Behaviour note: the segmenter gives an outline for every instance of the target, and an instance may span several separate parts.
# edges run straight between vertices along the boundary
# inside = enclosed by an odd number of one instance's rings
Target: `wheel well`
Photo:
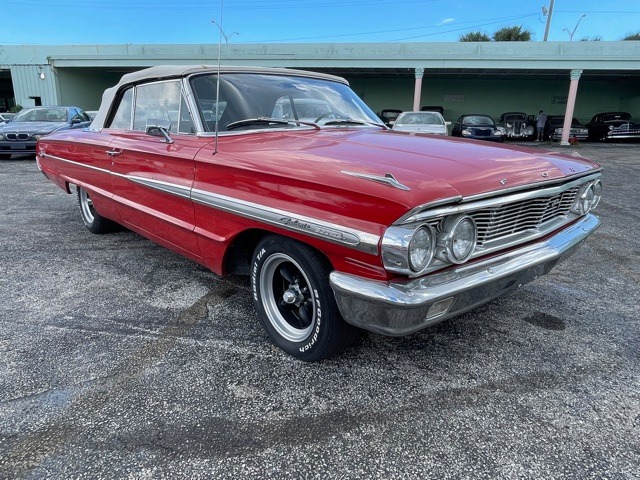
[[[232,242],[225,254],[223,266],[225,275],[249,275],[253,253],[257,244],[264,236],[271,235],[279,235],[266,230],[253,229],[247,230],[239,234]],[[325,254],[307,243],[294,239],[294,241],[300,242],[319,253],[330,265],[331,263]]]

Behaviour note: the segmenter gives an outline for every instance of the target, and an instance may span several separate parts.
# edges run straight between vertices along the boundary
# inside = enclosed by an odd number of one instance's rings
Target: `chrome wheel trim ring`
[[[92,224],[95,220],[93,203],[86,190],[81,188],[80,193],[80,203],[82,212],[85,219],[87,223]]]
[[[262,294],[262,303],[271,324],[282,337],[291,342],[298,343],[307,339],[312,333],[316,323],[317,314],[315,302],[311,298],[312,310],[312,319],[310,325],[303,329],[297,328],[289,323],[282,314],[280,307],[280,303],[282,298],[274,289],[275,276],[278,275],[278,268],[285,263],[291,263],[297,270],[299,275],[309,289],[311,288],[309,280],[303,270],[298,263],[289,256],[281,253],[277,253],[270,256],[263,265],[259,281],[260,290]]]

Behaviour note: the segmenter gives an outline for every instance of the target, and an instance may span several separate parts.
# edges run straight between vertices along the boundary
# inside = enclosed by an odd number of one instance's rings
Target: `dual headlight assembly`
[[[393,272],[417,277],[429,269],[434,258],[448,265],[462,264],[471,258],[476,248],[478,233],[478,229],[475,221],[472,216],[463,213],[448,216],[440,220],[437,228],[428,223],[392,226],[385,233],[382,244],[382,255],[385,268]],[[582,216],[587,214],[599,204],[601,197],[602,185],[599,179],[586,183],[580,187],[570,209],[571,213]]]
[[[433,259],[436,258],[448,264],[460,264],[465,262],[470,258],[474,251],[477,239],[477,227],[473,218],[468,215],[460,214],[445,218],[437,232],[431,225],[425,223],[417,226],[395,226],[388,229],[383,240],[383,259],[385,266],[388,270],[414,276],[423,273],[430,265]]]

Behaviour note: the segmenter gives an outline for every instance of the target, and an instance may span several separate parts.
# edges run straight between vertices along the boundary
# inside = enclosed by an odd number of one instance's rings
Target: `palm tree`
[[[636,41],[640,40],[640,32],[636,32],[638,33],[630,34],[622,38],[623,41],[632,40],[632,41]]]
[[[498,42],[505,41],[531,41],[531,32],[528,30],[522,28],[522,26],[513,26],[511,27],[505,27],[498,30],[494,33],[492,37],[494,41]]]
[[[484,33],[479,31],[471,32],[459,36],[459,42],[486,42],[490,41],[490,37]]]

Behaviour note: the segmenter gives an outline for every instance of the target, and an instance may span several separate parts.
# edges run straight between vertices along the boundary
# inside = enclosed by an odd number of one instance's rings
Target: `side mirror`
[[[451,124],[451,122],[449,121],[445,121],[445,125],[450,126]]]
[[[174,140],[170,137],[171,121],[155,118],[148,118],[146,122],[146,126],[145,133],[151,136],[164,137],[164,142],[169,144],[173,144]]]
[[[81,123],[81,119],[76,117],[71,120],[71,124],[74,125]]]

